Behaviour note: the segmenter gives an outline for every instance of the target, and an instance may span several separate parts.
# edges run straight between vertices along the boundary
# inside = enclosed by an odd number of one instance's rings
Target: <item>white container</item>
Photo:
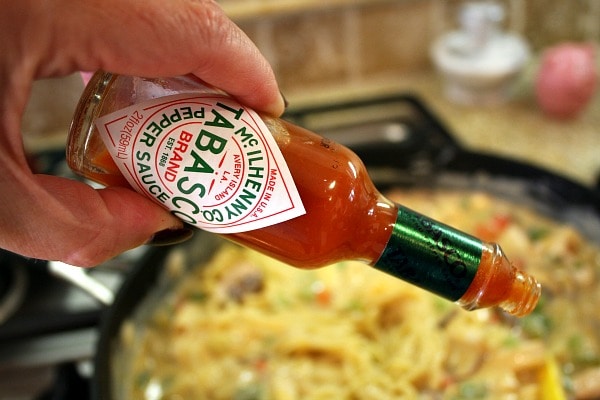
[[[433,43],[431,50],[432,59],[444,78],[444,91],[447,98],[456,103],[471,105],[491,105],[500,104],[508,100],[511,96],[514,85],[529,58],[529,50],[526,42],[517,35],[500,31],[499,26],[504,18],[504,10],[498,3],[486,1],[487,2],[468,2],[461,7],[459,17],[460,29],[443,35]]]

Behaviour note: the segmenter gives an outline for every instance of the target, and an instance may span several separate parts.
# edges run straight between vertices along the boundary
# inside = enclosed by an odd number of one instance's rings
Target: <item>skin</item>
[[[101,69],[115,73],[150,77],[171,76],[193,73],[208,83],[227,91],[241,102],[259,111],[275,116],[283,112],[284,104],[271,67],[247,36],[227,18],[214,0],[5,0],[0,15],[0,111],[0,224],[0,247],[28,257],[47,260],[57,260],[84,267],[93,266],[148,241],[156,232],[183,227],[181,222],[156,204],[129,189],[113,187],[96,190],[82,183],[58,177],[33,174],[26,162],[21,131],[21,120],[34,80],[62,76],[79,71],[93,71]]]

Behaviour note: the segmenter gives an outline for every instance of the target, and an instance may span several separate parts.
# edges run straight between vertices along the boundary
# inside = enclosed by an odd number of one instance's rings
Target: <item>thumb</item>
[[[3,191],[0,197],[14,197],[3,200],[3,204],[9,205],[0,211],[0,220],[19,221],[13,235],[2,235],[1,247],[29,257],[50,260],[58,260],[73,265],[85,267],[94,266],[125,251],[145,243],[158,232],[183,229],[183,223],[156,203],[127,188],[113,187],[97,190],[81,182],[58,177],[43,175],[35,175],[29,184],[21,184],[25,180],[17,181],[13,191]],[[188,237],[192,232],[188,230]]]

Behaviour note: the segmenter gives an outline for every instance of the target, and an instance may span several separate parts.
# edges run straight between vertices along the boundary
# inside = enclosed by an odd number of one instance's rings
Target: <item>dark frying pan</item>
[[[492,155],[472,152],[463,148],[436,117],[414,96],[403,95],[333,105],[328,107],[308,108],[291,112],[286,115],[287,119],[351,147],[361,157],[380,190],[396,186],[480,188],[498,196],[529,205],[557,220],[571,223],[593,241],[600,243],[600,192],[535,166]],[[130,274],[117,294],[114,304],[106,310],[102,320],[100,337],[97,348],[92,394],[95,399],[108,400],[112,398],[112,349],[123,322],[130,317],[141,301],[158,290],[168,290],[168,282],[164,281],[165,264],[175,248],[155,248],[150,250]],[[177,247],[191,264],[197,265],[208,258],[223,240],[214,235],[198,232],[194,239]]]

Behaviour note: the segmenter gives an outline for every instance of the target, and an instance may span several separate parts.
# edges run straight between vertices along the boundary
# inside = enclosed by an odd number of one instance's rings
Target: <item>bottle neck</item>
[[[391,275],[452,301],[457,301],[466,292],[473,280],[480,265],[483,249],[483,243],[476,238],[433,220],[398,204],[398,211],[396,221],[388,243],[374,267]]]

